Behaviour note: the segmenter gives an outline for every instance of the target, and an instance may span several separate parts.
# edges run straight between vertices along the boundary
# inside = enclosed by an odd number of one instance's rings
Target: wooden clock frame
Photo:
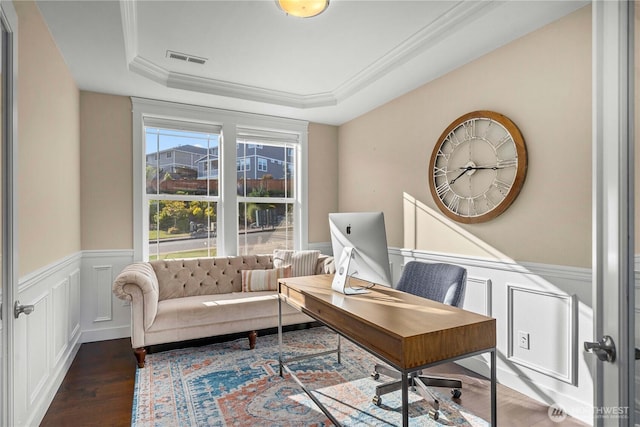
[[[519,194],[525,181],[528,166],[527,149],[523,136],[515,123],[505,116],[496,112],[484,110],[480,110],[465,114],[452,122],[443,132],[435,145],[431,156],[428,170],[430,191],[437,206],[446,216],[455,221],[468,224],[485,222],[494,219],[505,211],[513,202]],[[447,207],[436,190],[436,161],[440,149],[447,140],[447,138],[454,130],[468,122],[476,119],[486,119],[500,124],[509,134],[514,144],[517,158],[515,177],[509,190],[502,200],[493,208],[484,213],[475,216],[458,214]],[[474,137],[469,140],[478,139]]]

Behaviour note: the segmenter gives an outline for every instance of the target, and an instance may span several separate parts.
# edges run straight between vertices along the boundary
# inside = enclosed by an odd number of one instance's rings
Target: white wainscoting
[[[410,250],[401,250],[405,263],[414,260],[426,262],[445,262],[461,265],[467,269],[468,277],[464,308],[496,318],[497,336],[498,382],[544,403],[560,405],[572,415],[588,424],[592,424],[592,400],[593,386],[590,366],[593,356],[585,354],[580,343],[591,338],[593,326],[591,296],[591,270],[579,268],[492,260]],[[489,375],[489,356],[482,355],[458,362],[462,365],[485,376]],[[524,348],[519,345],[520,332],[528,335],[529,348]]]
[[[80,342],[80,275],[82,253],[76,253],[39,270],[19,280],[17,298],[22,305],[34,305],[34,311],[29,315],[20,315],[15,322],[15,369],[14,373],[15,385],[15,420],[18,425],[38,425],[46,412],[78,350]]]
[[[116,250],[112,251],[87,251],[76,253],[20,279],[17,299],[23,304],[34,304],[34,312],[27,316],[21,315],[15,322],[16,349],[15,374],[16,391],[15,396],[17,425],[38,425],[44,416],[75,356],[81,343],[130,336],[130,311],[128,305],[113,296],[111,289],[114,277],[133,259],[133,250]],[[132,363],[136,362],[132,355]]]
[[[125,266],[133,262],[133,250],[113,250],[109,251],[83,251],[82,280],[81,304],[83,308],[81,316],[82,342],[89,342],[126,337],[130,337],[130,309],[129,302],[118,299],[112,294],[112,286],[115,278]]]
[[[398,281],[405,263],[411,260],[427,262],[447,262],[461,265],[468,269],[468,281],[464,308],[497,318],[498,376],[499,382],[542,402],[560,404],[571,414],[590,424],[592,411],[592,380],[589,366],[593,360],[592,355],[585,355],[580,344],[592,337],[591,270],[560,266],[516,263],[390,248],[389,255],[394,283]],[[126,337],[130,337],[130,305],[112,295],[111,289],[114,277],[133,260],[133,250],[106,250],[102,251],[83,251],[21,279],[18,299],[24,304],[34,304],[37,309],[29,316],[21,316],[16,323],[16,335],[21,337],[16,348],[16,379],[20,379],[18,420],[23,425],[37,425],[42,419],[81,343]],[[485,376],[489,373],[488,356],[480,355],[459,363]],[[528,332],[530,350],[517,347],[519,332]],[[330,243],[310,245],[324,253],[330,253]]]

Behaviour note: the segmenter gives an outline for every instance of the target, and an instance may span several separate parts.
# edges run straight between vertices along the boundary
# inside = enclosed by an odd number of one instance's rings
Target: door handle
[[[14,304],[14,317],[17,319],[22,312],[26,315],[27,315],[31,314],[34,310],[34,305],[21,305],[19,301],[20,300],[16,300]]]
[[[616,358],[616,351],[615,344],[613,340],[610,336],[606,335],[596,342],[584,342],[584,350],[590,353],[595,353],[599,360],[604,361],[610,362],[614,362]]]

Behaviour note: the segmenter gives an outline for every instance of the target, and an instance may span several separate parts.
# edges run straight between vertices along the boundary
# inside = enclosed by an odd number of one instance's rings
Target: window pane
[[[265,254],[272,253],[274,249],[293,249],[294,245],[293,238],[293,204],[287,203],[272,204],[268,203],[239,203],[239,254]]]
[[[216,214],[217,210],[217,203],[196,201],[154,200],[149,200],[149,260],[176,258],[192,258],[216,256],[217,252]]]
[[[146,148],[146,168],[147,194],[185,194],[218,196],[219,163],[219,135],[177,130],[153,128],[145,128]]]
[[[294,194],[296,149],[294,145],[276,145],[245,143],[237,143],[237,194],[241,196],[254,197],[280,197],[293,198]]]

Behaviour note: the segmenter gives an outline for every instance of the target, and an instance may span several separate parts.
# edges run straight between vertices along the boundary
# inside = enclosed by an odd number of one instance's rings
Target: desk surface
[[[367,295],[344,295],[331,289],[332,275],[309,276],[279,279],[279,290],[281,297],[289,304],[294,306],[372,352],[398,369],[406,371],[473,353],[494,349],[496,345],[496,324],[495,319],[382,286],[377,284]],[[352,286],[366,286],[365,282],[351,277]]]

